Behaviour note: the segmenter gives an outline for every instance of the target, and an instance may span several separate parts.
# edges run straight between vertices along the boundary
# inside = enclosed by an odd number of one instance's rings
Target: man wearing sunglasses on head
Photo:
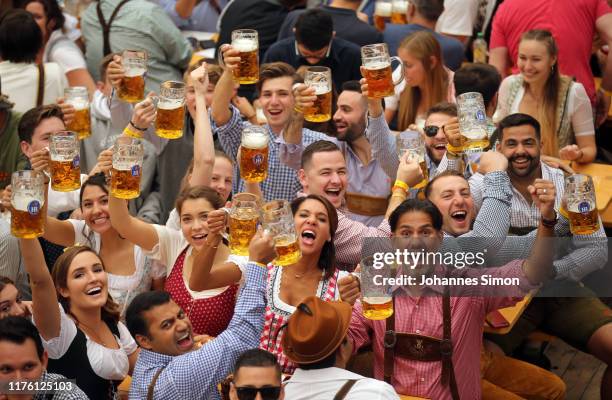
[[[281,379],[281,370],[276,358],[273,354],[261,349],[251,349],[243,353],[238,359],[236,363],[229,394],[230,400],[284,400],[285,397]]]

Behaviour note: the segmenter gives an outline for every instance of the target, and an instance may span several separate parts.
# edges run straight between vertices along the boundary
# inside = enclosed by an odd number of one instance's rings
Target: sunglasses
[[[423,129],[424,132],[427,137],[432,137],[436,136],[439,130],[442,129],[444,132],[444,126],[440,127],[431,125],[432,126],[425,126]]]
[[[254,400],[259,392],[263,400],[277,400],[280,396],[281,391],[281,387],[279,386],[277,387],[264,387],[260,388],[246,387],[235,387],[237,394],[239,400]]]

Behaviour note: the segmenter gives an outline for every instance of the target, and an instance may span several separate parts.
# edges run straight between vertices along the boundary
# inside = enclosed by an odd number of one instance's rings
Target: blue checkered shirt
[[[297,171],[280,162],[282,157],[291,157],[297,150],[297,146],[285,143],[282,138],[282,134],[278,136],[273,133],[268,125],[263,126],[268,129],[269,137],[269,153],[268,176],[261,184],[261,190],[266,201],[281,199],[291,201],[302,188],[297,176]],[[234,171],[234,180],[233,193],[244,192],[246,183],[240,179],[240,173],[236,158],[241,142],[242,129],[250,124],[243,121],[237,108],[231,105],[232,116],[224,126],[218,126],[212,121],[213,130],[217,133],[220,142],[223,149],[236,164]],[[305,147],[318,140],[325,140],[329,137],[322,133],[303,128],[302,137],[302,145]]]
[[[154,399],[166,400],[173,399],[221,399],[215,386],[231,372],[238,357],[246,350],[257,347],[263,326],[266,302],[265,297],[267,270],[253,263],[248,263],[246,271],[246,282],[238,299],[233,317],[227,329],[217,337],[195,351],[175,357],[141,349],[132,377],[129,399],[146,399],[148,387],[154,376],[160,368],[164,368],[155,383]]]

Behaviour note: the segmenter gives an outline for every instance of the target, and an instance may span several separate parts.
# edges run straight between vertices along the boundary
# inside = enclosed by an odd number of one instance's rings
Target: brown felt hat
[[[308,364],[320,361],[333,354],[346,337],[352,313],[352,306],[346,302],[336,301],[326,302],[315,296],[310,296],[303,300],[289,319],[286,331],[282,341],[283,350],[287,357],[298,364]]]

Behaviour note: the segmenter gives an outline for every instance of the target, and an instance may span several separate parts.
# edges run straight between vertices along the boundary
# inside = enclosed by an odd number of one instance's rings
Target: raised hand
[[[112,167],[113,147],[104,150],[100,153],[98,157],[97,166],[101,172],[102,172],[108,177],[110,173]]]
[[[412,159],[407,151],[400,159],[400,162],[397,173],[397,179],[405,183],[409,186],[415,186],[425,178],[419,164],[418,160]]]
[[[122,80],[125,76],[125,71],[122,65],[122,57],[118,55],[115,55],[112,61],[108,65],[106,74],[112,86],[116,89],[118,89],[120,85]]]
[[[49,170],[50,158],[50,153],[48,147],[40,150],[33,152],[30,158],[30,162],[33,170],[38,171],[47,172],[48,174]]]
[[[483,152],[480,158],[480,162],[478,168],[478,172],[484,175],[491,172],[500,171],[506,171],[508,167],[508,161],[506,157],[501,153],[492,151],[486,151],[488,152]]]
[[[132,117],[132,121],[135,128],[145,129],[149,127],[155,119],[156,113],[156,108],[153,102],[152,97],[156,94],[152,92],[141,102],[137,103],[134,107],[134,109]]]
[[[198,68],[191,72],[190,77],[191,77],[196,94],[202,95],[206,94],[209,83],[207,68],[207,64],[204,62]]]
[[[214,235],[221,235],[225,230],[227,218],[227,212],[223,209],[218,209],[220,210],[215,210],[208,213],[207,218],[207,224],[209,233],[208,234],[209,236]]]
[[[355,275],[351,274],[338,280],[338,284],[340,295],[341,300],[350,304],[354,305],[355,301],[360,297],[361,292],[359,279]]]
[[[274,244],[274,240],[270,234],[264,233],[262,229],[259,229],[252,239],[249,245],[249,260],[263,264],[267,264],[273,260],[277,255]]]
[[[76,111],[73,105],[66,102],[64,98],[60,97],[56,99],[56,103],[60,108],[62,111],[63,117],[63,121],[66,126],[70,124],[74,119]]]
[[[301,112],[313,106],[317,98],[315,94],[315,89],[301,83],[294,85],[293,91],[295,102],[295,108]]]
[[[556,189],[552,181],[541,179],[535,179],[532,185],[528,185],[528,190],[534,203],[538,208],[542,217],[548,220],[553,220],[557,217],[554,209]]]
[[[237,69],[240,65],[240,61],[241,59],[239,55],[241,53],[235,49],[229,44],[223,44],[220,48],[223,63],[222,64],[225,70],[232,72]]]
[[[577,145],[573,144],[564,147],[559,150],[559,158],[562,160],[576,161],[583,157],[583,153],[582,151]]]

